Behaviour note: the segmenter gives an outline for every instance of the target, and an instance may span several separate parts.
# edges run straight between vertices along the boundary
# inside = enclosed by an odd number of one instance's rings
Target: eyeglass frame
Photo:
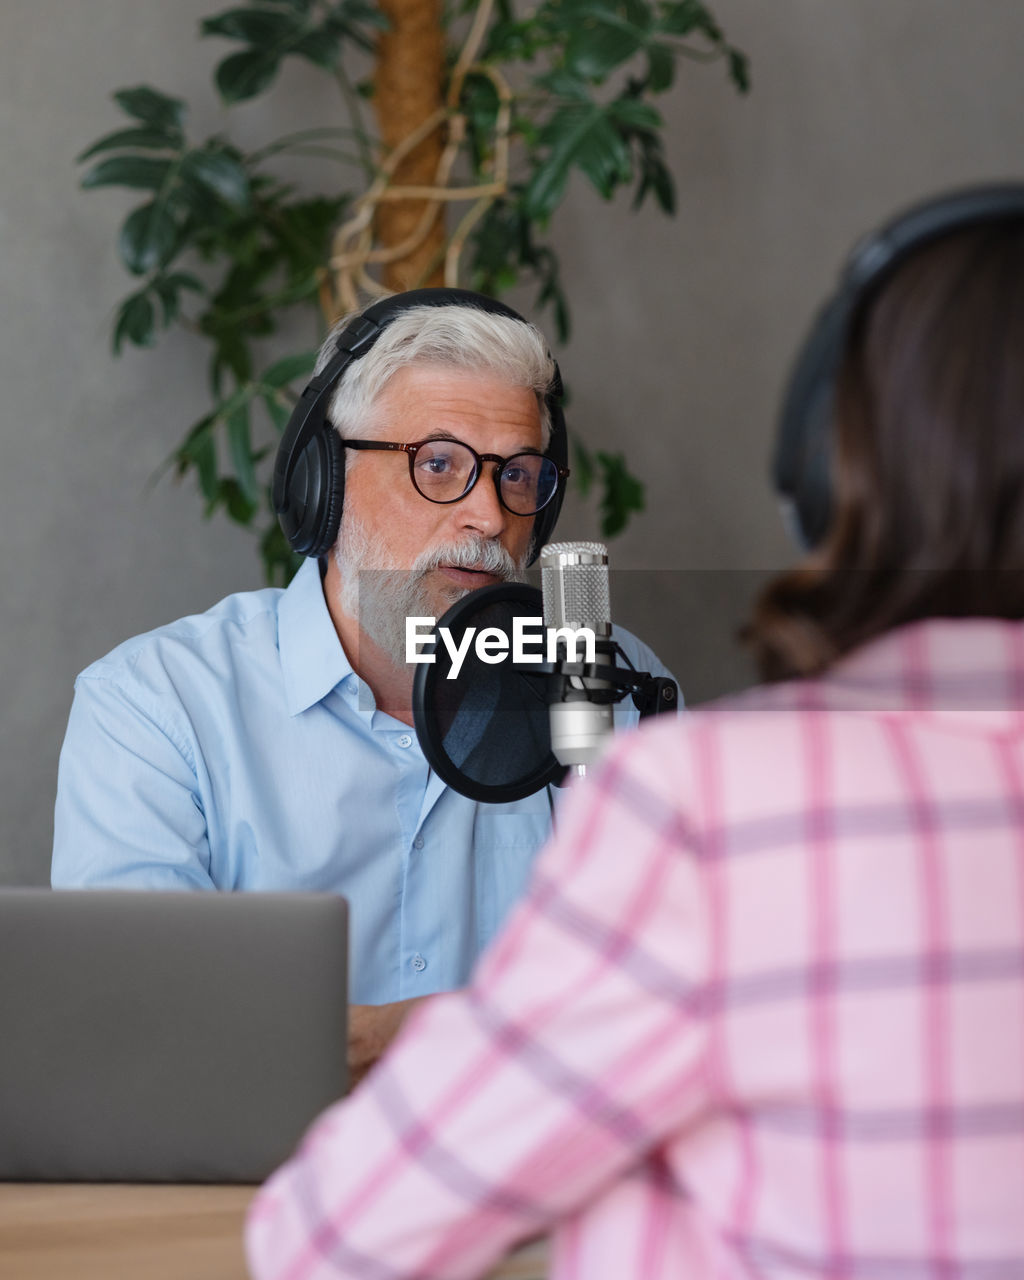
[[[569,468],[562,466],[543,451],[526,449],[504,458],[492,453],[479,453],[465,442],[453,436],[439,435],[408,443],[360,439],[338,438],[342,447],[370,451],[404,452],[408,455],[410,481],[418,495],[436,505],[451,505],[468,497],[483,474],[483,463],[489,461],[496,464],[492,475],[499,503],[508,513],[525,518],[531,518],[547,508],[564,486],[571,472]],[[422,491],[416,482],[414,470],[416,453],[425,445],[443,442],[458,444],[469,451],[476,461],[476,474],[462,494],[453,499],[439,499],[430,497]],[[508,506],[501,493],[500,477],[506,465],[520,456],[541,457],[550,462],[556,469],[556,482],[547,500],[533,512],[519,513]]]

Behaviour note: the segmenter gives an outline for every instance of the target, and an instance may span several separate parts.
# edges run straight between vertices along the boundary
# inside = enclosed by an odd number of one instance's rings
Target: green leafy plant
[[[636,209],[649,200],[669,215],[675,207],[674,180],[665,162],[662,119],[652,100],[672,87],[680,60],[723,61],[737,89],[748,89],[747,59],[729,43],[707,7],[696,0],[547,0],[519,15],[508,0],[469,0],[435,16],[441,36],[436,66],[413,45],[413,65],[425,80],[425,106],[408,118],[405,99],[387,95],[388,59],[408,53],[401,41],[436,0],[382,0],[380,8],[360,0],[255,0],[203,20],[200,33],[239,45],[215,67],[216,87],[225,103],[240,103],[268,91],[286,59],[300,59],[337,81],[345,123],[316,125],[246,152],[223,136],[192,141],[184,101],[146,85],[119,90],[113,99],[130,121],[83,151],[84,188],[127,187],[144,195],[119,228],[118,255],[138,284],[118,306],[113,328],[113,349],[154,346],[160,331],[180,325],[209,344],[210,410],[189,428],[169,461],[178,475],[195,473],[208,515],[219,509],[258,534],[267,580],[285,582],[296,566],[269,508],[268,476],[278,435],[315,360],[315,347],[281,359],[268,355],[268,340],[303,311],[315,317],[315,338],[341,313],[393,288],[459,283],[498,297],[516,284],[534,282],[538,309],[550,311],[560,340],[568,338],[572,318],[556,255],[544,237],[575,170],[606,200],[629,188]],[[591,452],[574,439],[574,468],[584,493],[598,482],[603,533],[612,537],[643,504],[643,488],[619,454]],[[275,174],[281,156],[308,157],[330,188],[310,195]],[[371,78],[355,85],[346,68],[358,54],[375,57]],[[397,230],[388,217],[404,209],[409,216]]]

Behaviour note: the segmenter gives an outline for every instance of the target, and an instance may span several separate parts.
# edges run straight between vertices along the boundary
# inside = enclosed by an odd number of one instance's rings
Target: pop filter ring
[[[551,753],[549,736],[546,755],[540,753],[535,763],[523,776],[498,783],[489,783],[467,776],[445,748],[445,736],[437,711],[445,692],[451,661],[448,650],[434,639],[433,647],[421,643],[421,653],[433,652],[435,662],[418,664],[413,683],[413,710],[415,726],[421,748],[430,767],[452,789],[478,802],[498,804],[516,801],[562,781],[567,771]],[[436,622],[435,633],[445,627],[458,641],[477,616],[496,604],[510,605],[513,616],[542,618],[543,598],[540,590],[523,583],[498,583],[469,593],[456,603]],[[537,666],[528,672],[508,661],[507,665],[511,674],[520,681],[525,696],[529,692],[530,706],[542,705],[547,722],[547,700],[543,693],[529,691],[528,680],[539,673]],[[471,658],[468,654],[459,677],[472,678]],[[515,686],[507,684],[504,691],[509,694]]]

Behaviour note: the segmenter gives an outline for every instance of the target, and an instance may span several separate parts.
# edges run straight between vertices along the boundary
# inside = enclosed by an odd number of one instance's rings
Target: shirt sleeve
[[[152,889],[212,888],[206,822],[199,794],[192,748],[185,733],[162,708],[132,697],[112,678],[82,676],[78,681],[59,763],[51,879],[54,888],[101,887]]]
[[[546,1231],[554,1221],[586,1204],[704,1107],[707,1084],[706,979],[709,951],[702,880],[685,819],[651,777],[659,753],[643,732],[617,746],[599,773],[571,795],[557,837],[538,862],[529,894],[481,963],[468,990],[428,1001],[360,1089],[319,1118],[294,1158],[273,1176],[255,1200],[247,1225],[247,1251],[253,1276],[260,1280],[419,1275],[453,1278],[477,1276],[518,1241]]]

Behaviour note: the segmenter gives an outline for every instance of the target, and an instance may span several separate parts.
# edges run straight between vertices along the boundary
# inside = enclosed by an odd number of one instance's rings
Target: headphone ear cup
[[[550,438],[546,452],[559,466],[568,467],[568,433],[560,400],[561,392],[561,378],[556,365],[556,392],[547,398],[551,424]],[[550,541],[564,501],[565,489],[563,484],[552,500],[535,518],[531,555],[527,565],[532,565],[538,557],[543,546]]]
[[[833,424],[835,382],[848,326],[851,308],[848,296],[842,292],[823,306],[793,366],[782,402],[772,474],[776,491],[789,507],[794,526],[793,531],[804,550],[814,548],[828,531],[832,508],[831,467],[834,435]]]
[[[333,546],[340,528],[344,491],[344,457],[337,431],[327,424],[309,442],[297,459],[288,478],[287,496],[280,514],[282,527],[292,549],[301,555],[319,558]]]
[[[893,272],[910,256],[925,245],[961,229],[999,220],[1024,218],[1024,185],[1017,182],[970,188],[929,199],[901,213],[861,239],[848,257],[836,294],[820,311],[790,373],[780,415],[773,464],[773,482],[805,550],[820,544],[829,529],[833,505],[831,466],[833,449],[836,381],[850,330]]]
[[[336,541],[340,528],[343,507],[345,480],[345,457],[338,433],[333,427],[325,424],[325,430],[321,432],[318,438],[322,445],[320,452],[321,488],[317,525],[311,536],[311,548],[307,554],[313,557],[320,558],[330,550]]]

